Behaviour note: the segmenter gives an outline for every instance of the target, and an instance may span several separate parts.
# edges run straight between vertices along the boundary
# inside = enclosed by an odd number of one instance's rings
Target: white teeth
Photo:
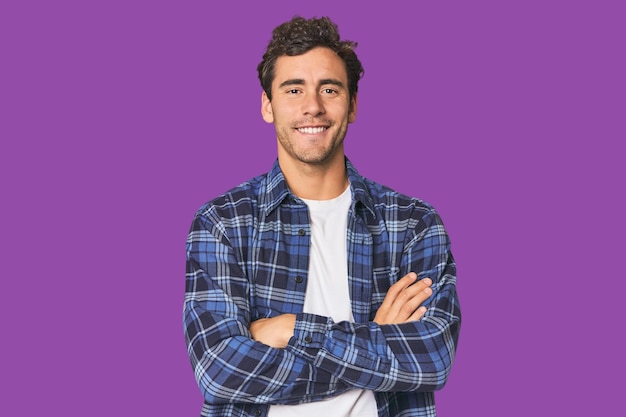
[[[326,127],[305,127],[301,128],[298,128],[299,131],[303,133],[310,134],[315,134],[323,132],[325,129],[326,131]]]

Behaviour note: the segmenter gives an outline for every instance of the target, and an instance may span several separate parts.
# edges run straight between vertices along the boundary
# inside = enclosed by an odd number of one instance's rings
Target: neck
[[[318,164],[310,164],[299,161],[295,161],[291,159],[283,158],[279,154],[279,163],[284,176],[291,191],[297,196],[301,198],[313,200],[327,200],[337,197],[344,192],[349,183],[346,170],[344,157],[342,153],[338,153],[337,157],[333,158],[326,163]]]

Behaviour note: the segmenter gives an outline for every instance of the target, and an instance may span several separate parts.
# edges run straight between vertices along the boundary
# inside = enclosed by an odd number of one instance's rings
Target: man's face
[[[319,47],[299,56],[282,56],[277,59],[274,70],[275,76],[272,85],[272,101],[263,93],[262,101],[262,116],[267,123],[274,123],[277,135],[279,161],[301,162],[311,165],[323,165],[338,157],[343,158],[343,141],[349,124],[356,119],[356,97],[349,98],[347,74],[344,63],[331,49]]]

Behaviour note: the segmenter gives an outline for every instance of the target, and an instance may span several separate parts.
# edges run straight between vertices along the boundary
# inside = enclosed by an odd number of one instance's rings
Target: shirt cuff
[[[294,328],[294,335],[289,341],[286,349],[298,356],[302,357],[311,362],[313,362],[320,350],[323,346],[325,338],[333,323],[332,318],[308,313],[300,313],[296,315],[296,320]]]

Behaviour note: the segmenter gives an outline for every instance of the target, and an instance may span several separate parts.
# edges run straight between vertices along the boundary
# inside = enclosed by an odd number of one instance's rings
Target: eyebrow
[[[343,88],[344,86],[343,82],[339,81],[341,80],[331,79],[324,79],[320,81],[320,85],[335,85],[335,86]]]
[[[298,85],[303,85],[305,84],[303,79],[290,79],[283,82],[279,85],[279,88],[282,88],[287,86]]]
[[[294,85],[304,85],[305,81],[302,79],[290,79],[283,82],[279,85],[279,88],[281,88]],[[334,79],[322,79],[319,83],[320,87],[322,85],[333,85],[344,88],[344,84],[340,80]]]

